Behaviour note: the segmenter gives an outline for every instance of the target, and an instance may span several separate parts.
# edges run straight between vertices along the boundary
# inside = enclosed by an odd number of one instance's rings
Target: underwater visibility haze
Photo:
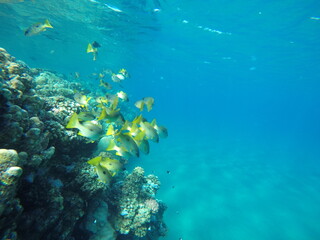
[[[17,155],[11,170],[18,173],[13,177],[5,160],[1,161],[2,199],[0,203],[0,238],[5,239],[28,239],[24,235],[34,223],[32,239],[154,239],[183,240],[320,240],[320,18],[320,2],[313,0],[255,1],[191,0],[66,0],[46,1],[0,0],[1,91],[0,149],[14,149]],[[41,224],[37,214],[45,218],[55,215],[50,223]],[[5,211],[4,199],[12,199],[11,210]],[[38,144],[33,135],[46,139]],[[7,156],[14,153],[0,152],[1,156]],[[103,222],[100,228],[95,225],[99,221]]]

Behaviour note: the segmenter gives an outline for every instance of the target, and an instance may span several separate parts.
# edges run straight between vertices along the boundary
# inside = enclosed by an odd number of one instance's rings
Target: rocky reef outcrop
[[[0,239],[19,239],[28,240],[47,239],[76,240],[88,239],[92,240],[99,239],[111,240],[116,239],[155,239],[165,234],[166,228],[162,218],[165,207],[163,203],[155,198],[156,190],[160,187],[160,182],[155,175],[144,176],[143,168],[137,168],[131,173],[124,172],[115,178],[109,186],[98,181],[93,168],[86,161],[91,158],[96,146],[96,143],[90,143],[84,138],[65,128],[68,119],[73,112],[79,111],[81,107],[73,98],[75,92],[79,92],[84,90],[78,82],[66,81],[63,76],[47,70],[30,68],[24,63],[17,60],[0,47],[0,226]]]
[[[160,188],[160,180],[154,175],[145,176],[143,168],[137,166],[132,173],[128,174],[124,177],[124,180],[113,185],[112,191],[109,202],[112,207],[113,214],[112,215],[111,221],[118,232],[123,235],[121,239],[156,239],[160,236],[164,236],[166,232],[166,226],[162,221],[162,216],[166,208],[166,206],[160,201],[155,198],[157,190]]]

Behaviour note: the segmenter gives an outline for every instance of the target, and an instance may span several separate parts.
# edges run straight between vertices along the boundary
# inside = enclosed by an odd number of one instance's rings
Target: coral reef
[[[9,239],[9,237],[16,236],[15,227],[16,229],[16,222],[18,218],[21,214],[23,210],[18,198],[16,198],[16,193],[18,181],[22,173],[22,169],[17,166],[19,161],[19,157],[16,151],[14,150],[0,149],[0,232]]]
[[[90,143],[84,138],[65,128],[71,114],[80,111],[81,107],[73,98],[75,92],[85,91],[78,82],[66,81],[63,76],[46,70],[29,68],[26,64],[9,55],[4,49],[0,48],[0,149],[0,225],[0,239],[22,239],[26,240],[49,239],[75,239],[103,239],[107,240],[118,239],[155,239],[165,234],[165,226],[161,219],[165,208],[164,204],[154,198],[160,183],[156,176],[152,175],[145,177],[142,168],[137,168],[130,174],[120,174],[114,179],[109,187],[98,181],[93,167],[86,163],[92,156],[96,147],[97,143]]]
[[[113,185],[110,203],[113,206],[111,220],[114,225],[116,230],[127,237],[121,239],[132,239],[136,238],[143,239],[154,239],[160,236],[164,236],[166,232],[166,227],[162,220],[162,215],[166,208],[164,204],[155,198],[155,195],[160,186],[160,182],[155,175],[144,176],[144,170],[140,167],[136,167],[131,174],[128,174],[123,181]]]

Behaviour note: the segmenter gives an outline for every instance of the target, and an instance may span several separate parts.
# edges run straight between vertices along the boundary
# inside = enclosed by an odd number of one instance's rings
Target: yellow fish
[[[126,157],[124,158],[128,158],[132,155],[131,154],[127,152],[127,150],[123,147],[125,146],[117,146],[117,145],[114,139],[111,139],[109,145],[106,150],[107,151],[115,151],[117,156]]]
[[[158,126],[156,122],[156,119],[154,119],[151,123],[151,124],[157,132],[159,136],[159,137],[164,138],[166,138],[168,136],[168,132],[167,128],[166,128],[163,126]]]
[[[112,81],[115,82],[119,83],[120,82],[124,80],[125,78],[125,76],[123,74],[119,73],[117,74],[113,73],[111,77]]]
[[[133,121],[131,122],[134,123],[139,124],[143,121],[146,121],[142,115],[141,113],[139,116],[135,117]]]
[[[116,121],[124,122],[124,118],[120,112],[120,109],[118,109],[116,110],[104,107],[102,107],[102,110],[100,115],[98,119],[99,121],[105,119],[108,121],[106,122],[118,122]]]
[[[115,136],[119,134],[119,131],[114,129],[114,126],[111,124],[109,124],[106,134],[108,136],[113,135],[111,136]]]
[[[146,138],[151,140],[155,142],[158,142],[159,141],[159,137],[156,130],[153,127],[149,122],[141,122],[140,125],[141,130],[145,133]]]
[[[104,99],[103,102],[107,104],[107,103],[111,103],[110,104],[111,109],[116,109],[118,105],[119,99],[116,95],[110,94],[106,94]]]
[[[79,93],[76,93],[74,96],[74,100],[78,103],[79,103],[81,107],[89,108],[88,107],[88,102],[90,101],[91,97],[87,98],[88,97]]]
[[[112,86],[108,83],[102,80],[102,78],[100,78],[100,85],[98,85],[104,87],[109,90],[112,89]]]
[[[144,139],[138,143],[138,146],[141,151],[145,154],[149,154],[149,147],[150,149],[149,144],[149,142],[145,139]]]
[[[154,98],[152,97],[144,97],[144,98],[135,102],[135,106],[141,111],[143,111],[145,105],[147,108],[148,112],[151,111],[154,104]]]
[[[112,174],[113,176],[121,170],[122,166],[122,165],[120,161],[116,159],[112,159],[110,158],[104,157],[100,163],[100,165],[104,167],[109,170]]]
[[[86,52],[89,53],[93,53],[93,60],[95,61],[97,59],[98,49],[93,47],[91,43],[89,43],[87,47],[87,48]]]
[[[154,98],[152,97],[146,97],[144,98],[143,99],[143,100],[145,104],[147,107],[148,112],[151,111],[152,108],[154,104]]]
[[[71,117],[66,127],[67,128],[77,128],[79,131],[78,135],[80,135],[90,139],[94,141],[97,140],[103,136],[104,134],[102,127],[102,126],[94,121],[87,121],[83,123],[80,123],[78,117],[78,116],[75,112]]]
[[[126,69],[123,68],[119,70],[120,75],[121,74],[126,78],[130,77],[129,76],[129,75]]]
[[[118,97],[124,101],[129,101],[128,97],[126,93],[122,91],[119,91],[117,94]]]
[[[130,154],[134,156],[139,157],[139,149],[136,143],[132,138],[132,137],[126,134],[119,134],[117,139],[120,143]]]
[[[143,100],[139,100],[135,102],[135,106],[141,111],[143,111],[144,105],[145,104]]]
[[[97,174],[100,181],[105,183],[108,184],[109,184],[113,175],[108,169],[101,165],[102,157],[100,156],[89,160],[88,162],[89,164],[94,166]]]
[[[80,112],[78,115],[78,119],[80,122],[87,121],[91,121],[97,118],[95,117],[94,113],[90,112]]]
[[[46,19],[44,23],[36,23],[29,27],[24,33],[25,36],[32,36],[40,33],[41,32],[46,31],[46,28],[53,28],[49,21],[47,20]]]

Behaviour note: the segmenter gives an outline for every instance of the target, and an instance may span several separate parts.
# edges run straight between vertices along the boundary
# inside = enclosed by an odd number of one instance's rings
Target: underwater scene
[[[320,16],[320,3],[315,0],[285,0],[281,1],[237,0],[229,1],[149,0],[0,0],[0,240],[261,240],[320,240]]]

